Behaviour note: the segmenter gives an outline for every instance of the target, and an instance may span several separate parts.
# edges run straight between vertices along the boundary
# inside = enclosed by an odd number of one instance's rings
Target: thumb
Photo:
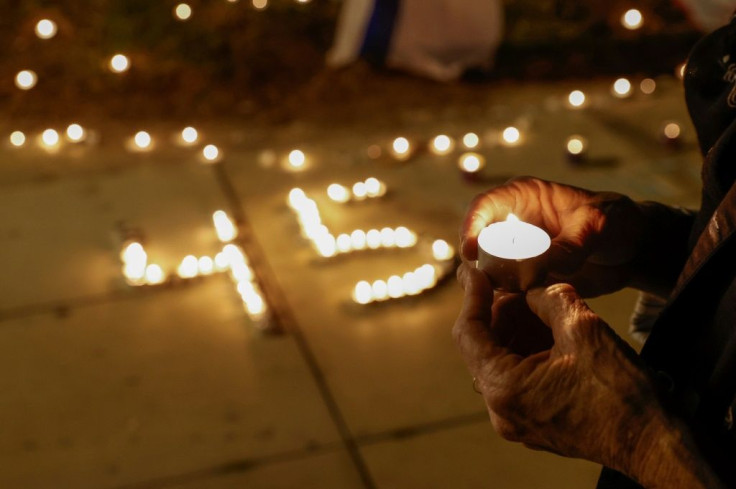
[[[573,346],[578,336],[575,331],[588,323],[588,319],[598,318],[588,307],[572,286],[568,284],[556,284],[545,288],[538,288],[530,290],[526,296],[527,303],[532,311],[551,329],[556,344],[563,349],[568,349]]]

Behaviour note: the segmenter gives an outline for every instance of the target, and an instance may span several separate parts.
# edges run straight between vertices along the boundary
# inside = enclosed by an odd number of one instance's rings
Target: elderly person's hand
[[[604,464],[637,479],[646,487],[688,488],[719,487],[689,442],[686,429],[666,415],[657,398],[648,373],[633,350],[618,337],[583,301],[571,285],[561,284],[532,290],[525,295],[497,294],[495,301],[489,278],[482,272],[464,263],[459,270],[459,280],[465,291],[464,306],[452,331],[456,343],[487,406],[493,426],[500,435],[509,440],[521,442],[530,447]]]
[[[543,228],[550,234],[552,241],[548,255],[549,271],[548,284],[562,282],[571,283],[582,296],[589,297],[608,293],[629,286],[666,296],[674,283],[687,255],[687,239],[692,220],[691,214],[659,204],[648,202],[638,203],[621,194],[610,192],[594,192],[570,186],[527,177],[514,179],[480,195],[471,204],[461,230],[461,252],[464,260],[477,260],[477,238],[481,230],[490,223],[505,220],[509,213],[513,213],[522,220]]]

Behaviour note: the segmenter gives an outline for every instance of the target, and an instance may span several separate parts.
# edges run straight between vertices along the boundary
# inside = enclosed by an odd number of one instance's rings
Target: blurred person
[[[591,191],[528,177],[516,179],[476,197],[463,223],[461,247],[464,263],[457,271],[464,292],[464,303],[452,333],[473,378],[474,388],[484,397],[494,429],[504,438],[561,455],[586,459],[604,465],[598,489],[694,489],[736,487],[736,440],[732,410],[736,389],[736,20],[703,38],[693,49],[686,68],[685,85],[686,101],[704,159],[701,208],[696,212],[652,202],[637,202],[619,193]],[[551,236],[548,283],[525,294],[496,293],[489,278],[470,263],[477,259],[477,235],[487,224],[505,219],[509,212],[546,230]],[[639,355],[584,303],[583,298],[609,293],[630,286],[667,303],[649,330],[637,332],[648,339]]]
[[[334,45],[327,55],[327,65],[338,68],[354,62],[361,57],[378,66],[405,71],[417,75],[444,82],[458,79],[469,70],[488,71],[493,63],[494,54],[503,37],[503,10],[501,0],[466,0],[459,2],[452,0],[346,0],[342,6],[336,29]]]

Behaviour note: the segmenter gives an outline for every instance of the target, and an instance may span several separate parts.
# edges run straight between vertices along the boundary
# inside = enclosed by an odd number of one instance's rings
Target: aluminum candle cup
[[[507,221],[492,223],[481,231],[478,237],[478,268],[484,271],[490,278],[494,289],[509,292],[523,292],[544,282],[547,272],[547,251],[552,243],[549,235],[539,227],[520,221],[513,214],[509,214]]]

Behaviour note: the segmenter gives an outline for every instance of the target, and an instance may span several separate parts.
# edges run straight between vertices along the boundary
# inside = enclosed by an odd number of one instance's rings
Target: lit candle
[[[542,229],[531,224],[520,221],[514,214],[509,214],[506,221],[493,223],[482,230],[478,237],[478,268],[482,269],[490,278],[495,289],[511,292],[517,292],[524,291],[542,282],[546,275],[546,257],[545,252],[549,249],[551,242],[549,235]]]
[[[581,163],[585,160],[587,149],[587,141],[581,136],[575,135],[570,137],[569,137],[566,143],[566,153],[569,161],[576,164]]]
[[[662,137],[663,143],[667,146],[675,148],[681,144],[681,133],[682,133],[680,125],[675,122],[668,122],[663,126],[662,131]]]

